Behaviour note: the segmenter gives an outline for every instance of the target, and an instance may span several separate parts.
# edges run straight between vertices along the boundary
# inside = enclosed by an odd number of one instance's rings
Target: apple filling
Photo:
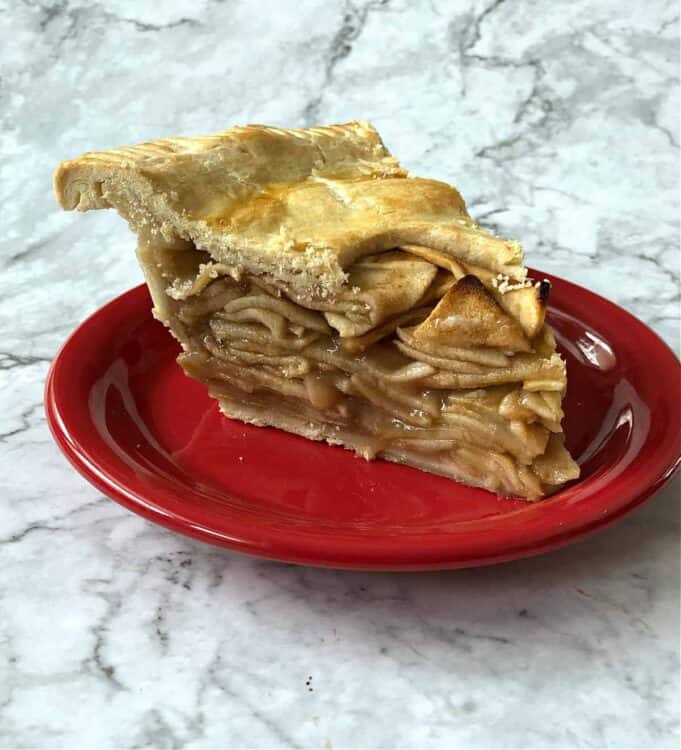
[[[410,246],[363,258],[348,268],[346,285],[333,298],[319,294],[302,297],[286,284],[266,276],[239,275],[188,243],[161,246],[141,242],[138,252],[154,297],[156,315],[169,326],[184,348],[178,361],[188,374],[206,384],[226,415],[256,424],[272,424],[308,437],[349,446],[366,459],[378,457],[404,462],[503,494],[537,500],[578,476],[578,468],[563,445],[561,401],[566,387],[566,368],[543,316],[549,285],[522,279],[510,279],[483,268],[469,267],[426,247]]]

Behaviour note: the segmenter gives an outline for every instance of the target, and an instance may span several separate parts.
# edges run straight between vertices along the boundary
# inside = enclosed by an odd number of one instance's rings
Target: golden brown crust
[[[55,174],[55,190],[60,204],[67,209],[85,210],[113,207],[123,215],[138,234],[170,242],[179,238],[189,240],[238,273],[268,274],[291,285],[301,295],[334,295],[346,280],[345,270],[361,257],[405,244],[422,244],[469,263],[522,278],[522,250],[516,242],[499,239],[480,229],[468,215],[459,191],[443,182],[410,177],[384,146],[377,132],[367,123],[353,122],[330,127],[288,130],[258,126],[237,127],[215,135],[196,138],[171,138],[99,153],[89,153],[60,165]]]
[[[203,178],[214,187],[214,179],[222,179],[223,185],[238,197],[240,181],[256,185],[297,181],[314,173],[321,175],[365,172],[404,173],[385,147],[375,129],[366,122],[351,122],[344,125],[296,130],[257,125],[237,126],[215,134],[195,137],[171,137],[101,152],[88,152],[75,159],[62,162],[54,174],[54,187],[60,205],[67,210],[85,210],[107,207],[92,180],[94,171],[105,177],[108,171],[120,170],[142,176],[161,177],[164,172],[189,180],[197,177],[196,171],[199,166],[205,171]],[[367,163],[365,168],[358,167],[359,160]]]

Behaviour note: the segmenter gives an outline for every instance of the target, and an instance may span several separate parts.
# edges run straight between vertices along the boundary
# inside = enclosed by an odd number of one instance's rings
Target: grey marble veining
[[[562,275],[609,297],[639,316],[679,351],[679,22],[676,2],[401,1],[183,2],[0,0],[0,196],[3,205],[0,387],[0,748],[472,748],[677,748],[679,739],[679,482],[672,484],[644,509],[597,536],[547,556],[484,569],[416,575],[369,574],[313,570],[250,559],[189,541],[153,526],[102,497],[70,469],[49,438],[42,410],[42,389],[49,362],[69,331],[98,306],[141,280],[126,225],[111,214],[76,215],[59,212],[52,197],[51,172],[61,158],[169,134],[196,134],[250,121],[292,126],[364,118],[374,121],[391,149],[414,171],[457,183],[475,216],[499,233],[523,239],[531,265]]]

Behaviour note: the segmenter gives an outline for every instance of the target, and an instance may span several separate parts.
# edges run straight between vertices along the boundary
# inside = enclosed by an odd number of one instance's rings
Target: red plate
[[[136,513],[175,531],[224,547],[279,560],[323,566],[366,569],[416,570],[473,566],[522,557],[555,548],[601,527],[641,504],[667,481],[679,464],[681,429],[679,420],[681,367],[671,350],[640,321],[605,299],[555,277],[549,316],[568,366],[569,389],[565,404],[568,446],[582,467],[582,478],[547,501],[534,504],[507,499],[412,469],[382,461],[366,462],[343,449],[309,441],[275,429],[254,427],[224,418],[201,385],[185,376],[175,362],[179,347],[164,328],[151,318],[147,287],[139,286],[105,305],[74,332],[53,362],[46,385],[46,415],[57,443],[77,469],[102,492]]]

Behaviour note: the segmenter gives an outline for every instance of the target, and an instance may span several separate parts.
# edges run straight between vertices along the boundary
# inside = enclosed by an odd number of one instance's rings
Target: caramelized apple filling
[[[501,493],[537,500],[578,475],[578,469],[563,446],[561,402],[566,382],[565,364],[556,352],[553,335],[542,319],[547,290],[527,280],[510,280],[448,259],[446,265],[435,251],[413,245],[361,259],[349,269],[347,283],[337,298],[301,298],[280,282],[265,277],[241,276],[192,247],[157,247],[141,244],[138,252],[148,274],[165,293],[155,295],[157,316],[169,325],[185,349],[178,361],[188,374],[207,384],[227,415],[258,424],[262,413],[277,414],[276,424],[309,437],[349,445],[366,458],[381,457],[403,461]]]

